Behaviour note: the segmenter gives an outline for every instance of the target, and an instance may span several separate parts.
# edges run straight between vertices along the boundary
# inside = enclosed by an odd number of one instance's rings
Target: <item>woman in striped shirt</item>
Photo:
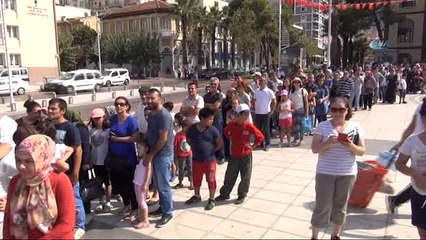
[[[352,111],[346,98],[342,97],[336,97],[331,100],[330,106],[331,118],[330,120],[319,123],[313,134],[312,146],[311,146],[313,153],[318,153],[318,161],[316,173],[316,184],[315,188],[316,192],[315,208],[311,219],[312,229],[312,239],[317,239],[320,229],[326,226],[331,221],[333,224],[332,240],[340,239],[339,235],[346,216],[346,210],[348,201],[351,191],[356,179],[357,171],[356,156],[362,156],[365,152],[364,132],[360,125],[350,120],[352,116]]]

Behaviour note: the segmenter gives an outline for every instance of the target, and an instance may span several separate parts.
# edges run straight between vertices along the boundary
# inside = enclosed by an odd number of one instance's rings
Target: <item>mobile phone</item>
[[[348,140],[348,134],[344,133],[339,133],[337,138],[339,142],[340,141],[347,142]]]
[[[113,132],[111,130],[110,135],[111,136],[117,137],[117,135]]]

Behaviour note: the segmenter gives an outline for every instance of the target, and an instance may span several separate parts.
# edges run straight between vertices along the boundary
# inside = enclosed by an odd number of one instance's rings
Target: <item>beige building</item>
[[[426,62],[426,1],[422,0],[407,0],[409,1],[402,2],[398,4],[394,4],[394,11],[401,15],[405,15],[405,19],[398,23],[391,25],[389,31],[389,36],[388,49],[380,51],[378,58],[379,62],[402,63],[407,63]]]
[[[6,6],[5,13],[5,22],[7,26],[7,41],[10,58],[10,64],[13,66],[19,66],[28,68],[30,80],[32,82],[41,82],[45,76],[57,76],[59,67],[58,48],[56,34],[55,9],[55,3],[53,0],[35,1],[26,1],[10,0],[5,2]],[[3,41],[0,39],[0,65],[5,67],[5,50]]]
[[[82,26],[87,26],[91,28],[97,32],[98,30],[97,24],[98,18],[95,16],[89,16],[85,17],[78,17],[70,18],[62,17],[59,21],[58,19],[57,24],[58,34],[70,34],[72,30],[73,29],[78,28]]]

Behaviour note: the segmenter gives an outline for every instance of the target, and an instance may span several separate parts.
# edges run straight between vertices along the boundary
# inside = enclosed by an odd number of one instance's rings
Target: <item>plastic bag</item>
[[[301,125],[303,133],[310,133],[312,130],[312,121],[310,117],[306,117],[308,118],[302,118],[301,123]]]
[[[395,171],[396,171],[395,164],[395,162],[397,158],[397,152],[395,151],[382,150],[384,151],[380,151],[379,154],[377,158],[377,162],[382,166],[385,168]]]

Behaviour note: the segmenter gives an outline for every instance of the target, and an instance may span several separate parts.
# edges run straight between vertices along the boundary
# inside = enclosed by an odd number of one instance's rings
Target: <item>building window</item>
[[[107,23],[103,23],[101,34],[102,33],[107,35],[110,33],[109,29],[110,31],[109,27],[109,24]]]
[[[137,20],[129,20],[129,32],[137,32],[137,22],[138,24]]]
[[[398,24],[398,34],[397,36],[398,42],[413,42],[414,28],[414,23],[412,20],[406,19],[404,20]]]
[[[149,19],[145,18],[141,18],[143,19],[140,19],[140,30],[145,32],[149,32],[150,31],[149,26]]]
[[[122,28],[122,24],[123,26],[122,22],[117,22],[116,25],[116,33],[122,33],[123,29]]]
[[[171,30],[169,29],[171,29],[170,25],[170,21],[169,17],[162,17],[161,20],[161,29]]]
[[[407,64],[407,63],[411,64],[412,62],[412,58],[411,54],[406,53],[402,53],[398,55],[398,61],[399,63],[403,63]]]
[[[16,10],[16,0],[5,0],[5,5],[6,9],[15,10]]]
[[[129,31],[129,21],[124,21],[122,22],[123,26],[123,31],[124,33],[128,33]]]
[[[300,12],[306,12],[306,8],[305,7],[301,7],[300,10]]]
[[[402,7],[414,7],[416,4],[416,0],[406,0],[400,3],[401,8]]]
[[[19,31],[17,26],[7,26],[7,30],[9,38],[14,38],[19,39]]]
[[[4,66],[3,67],[5,66],[5,61],[4,57],[5,55],[6,54],[2,53],[0,55],[0,66]]]
[[[158,20],[155,16],[154,18],[151,18],[151,30],[153,31],[157,31],[158,29]]]
[[[21,64],[21,58],[20,54],[10,54],[10,65],[13,66],[20,66]]]

